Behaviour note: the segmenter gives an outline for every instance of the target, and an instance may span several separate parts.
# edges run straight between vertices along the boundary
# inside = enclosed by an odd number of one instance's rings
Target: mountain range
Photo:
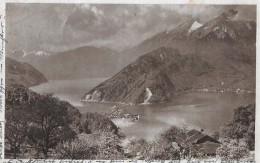
[[[12,58],[18,61],[25,62],[29,63],[40,71],[49,79],[73,79],[88,78],[109,77],[117,72],[120,68],[118,62],[119,58],[118,53],[108,48],[100,48],[92,46],[85,46],[66,51],[56,54],[50,54],[46,52],[34,52],[36,53],[21,51],[13,51],[9,52],[8,57]]]
[[[174,94],[194,89],[231,90],[243,90],[255,92],[256,54],[256,22],[250,20],[246,21],[237,20],[233,19],[236,15],[238,11],[230,10],[204,23],[200,22],[200,18],[194,18],[190,19],[173,29],[161,32],[145,40],[140,44],[123,52],[119,53],[107,48],[100,48],[92,46],[85,46],[55,54],[50,55],[47,52],[23,53],[19,55],[13,53],[8,56],[15,58],[19,61],[29,62],[33,66],[45,75],[47,79],[75,79],[105,77],[112,77],[86,93],[82,99],[88,101],[107,101],[137,103],[164,102],[169,100]]]
[[[253,21],[246,21],[234,20],[226,15],[234,10],[232,10],[216,17],[203,24],[200,23],[199,18],[193,18],[181,24],[175,28],[171,30],[163,31],[147,39],[140,44],[135,47],[131,49],[126,50],[124,53],[127,59],[129,60],[129,55],[132,56],[131,62],[133,61],[141,55],[148,53],[158,48],[163,47],[170,47],[178,49],[182,54],[192,53],[196,53],[196,55],[200,55],[207,60],[215,62],[215,57],[219,57],[234,50],[238,52],[242,50],[243,51],[250,49],[255,50],[256,34],[256,23]],[[248,54],[250,59],[255,59],[255,53]],[[236,55],[238,59],[241,56]]]
[[[247,21],[231,20],[238,12],[231,10],[203,24],[199,23],[199,19],[191,19],[175,28],[171,30],[159,33],[146,40],[139,45],[129,50],[124,53],[123,63],[127,65],[125,68],[111,78],[94,88],[83,96],[82,100],[89,101],[105,101],[135,103],[155,103],[169,101],[174,94],[194,89],[219,90],[223,91],[228,90],[246,90],[251,92],[255,92],[255,88],[256,36],[256,23],[253,21]]]

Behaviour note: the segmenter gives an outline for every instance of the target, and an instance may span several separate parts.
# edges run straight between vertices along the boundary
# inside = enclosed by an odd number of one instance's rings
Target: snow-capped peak
[[[23,57],[25,57],[29,54],[27,53],[23,50],[22,49]]]
[[[201,27],[203,24],[198,23],[200,22],[195,21],[192,25],[188,31],[190,33],[195,30]]]
[[[39,56],[46,56],[50,55],[50,54],[44,51],[30,51],[32,52],[28,52],[28,54],[31,54]]]
[[[32,51],[18,50],[9,50],[9,53],[13,54],[17,53],[15,54],[19,54],[23,56],[21,57],[25,57],[30,55],[41,56],[49,56],[50,54],[50,53],[43,51]]]

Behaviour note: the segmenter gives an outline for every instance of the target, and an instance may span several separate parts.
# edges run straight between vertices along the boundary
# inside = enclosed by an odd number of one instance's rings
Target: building
[[[215,155],[216,155],[216,151],[219,146],[220,148],[220,144],[222,144],[217,140],[213,138],[208,135],[194,129],[190,131],[189,131],[186,136],[178,137],[176,138],[175,142],[181,147],[183,147],[191,145],[195,145],[195,146],[198,150],[206,155],[210,156]]]

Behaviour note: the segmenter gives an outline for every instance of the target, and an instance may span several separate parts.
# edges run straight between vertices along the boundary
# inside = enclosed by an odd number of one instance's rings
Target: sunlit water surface
[[[203,92],[193,92],[175,96],[172,101],[173,102],[162,104],[138,105],[126,106],[124,107],[128,112],[136,114],[141,114],[141,118],[137,121],[133,121],[129,119],[113,119],[113,121],[128,138],[134,137],[143,138],[150,140],[157,136],[160,133],[171,125],[177,125],[179,126],[188,125],[188,128],[203,129],[207,132],[212,132],[218,129],[223,123],[232,119],[233,109],[242,105],[247,105],[254,102],[255,96],[254,94],[242,94],[213,92],[209,93]],[[118,104],[110,103],[95,103],[81,102],[80,100],[86,92],[107,79],[104,78],[91,78],[93,79],[70,80],[52,80],[37,86],[31,87],[30,89],[41,94],[46,93],[53,93],[56,97],[69,102],[80,110],[82,113],[87,112],[98,112],[102,113],[111,111],[111,107]]]

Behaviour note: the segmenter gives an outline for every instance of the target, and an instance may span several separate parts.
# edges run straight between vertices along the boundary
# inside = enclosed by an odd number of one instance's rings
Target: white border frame
[[[260,0],[0,0],[0,15],[3,15],[0,19],[0,26],[2,22],[5,27],[5,9],[6,3],[85,3],[108,4],[164,4],[192,4],[196,5],[199,4],[230,5],[234,4],[241,5],[257,5],[257,28],[256,51],[256,101],[255,99],[256,105],[256,122],[255,135],[256,139],[255,148],[255,161],[258,163],[260,162],[260,112],[259,108],[260,104],[260,97],[259,95],[260,87],[259,83],[260,79],[260,69],[259,71],[260,65],[259,51],[260,43],[259,45],[260,33],[259,29],[260,19],[260,14],[259,9]],[[4,129],[5,113],[4,109],[5,99],[4,93],[0,93],[0,118],[1,124],[0,129],[0,161],[4,156]],[[3,55],[3,59],[0,59],[0,64],[2,64],[2,72],[0,69],[0,85],[3,80],[2,86],[5,87],[5,58]],[[39,162],[44,162],[48,161],[52,162],[54,160],[39,160]],[[2,39],[0,39],[0,51],[2,48]],[[119,162],[133,162],[125,160]],[[5,44],[4,46],[3,54],[5,54]],[[25,162],[29,162],[31,160],[22,160]],[[5,30],[4,28],[4,39],[5,37]],[[1,26],[0,28],[0,34],[1,32]],[[58,159],[57,162],[61,162]],[[110,162],[109,160],[104,162]],[[220,160],[216,161],[220,163]],[[145,162],[143,161],[137,161],[140,162]],[[85,162],[90,162],[86,160]],[[1,146],[2,142],[2,148]],[[4,160],[7,161],[9,160]],[[97,161],[92,161],[95,162]]]

